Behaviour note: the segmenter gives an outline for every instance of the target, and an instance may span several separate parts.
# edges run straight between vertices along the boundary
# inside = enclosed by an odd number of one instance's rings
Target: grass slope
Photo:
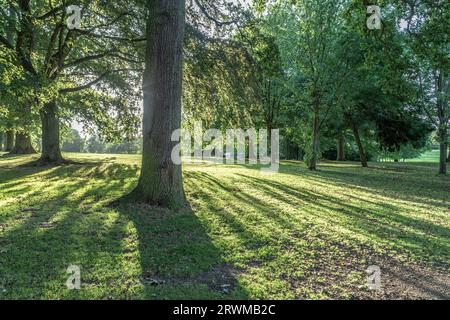
[[[112,208],[106,205],[130,191],[137,182],[140,156],[65,154],[84,164],[41,168],[25,167],[32,157],[0,157],[0,299],[28,298],[51,299],[223,299],[416,298],[450,298],[450,242],[450,178],[436,175],[436,163],[381,164],[365,170],[355,163],[321,163],[319,172],[310,172],[300,162],[284,162],[277,175],[263,175],[253,168],[240,166],[188,165],[184,167],[185,189],[192,208],[174,212],[140,205]],[[367,290],[365,269],[371,265],[379,265],[382,271],[382,291]],[[66,287],[66,270],[69,265],[81,266],[82,290],[69,291]]]

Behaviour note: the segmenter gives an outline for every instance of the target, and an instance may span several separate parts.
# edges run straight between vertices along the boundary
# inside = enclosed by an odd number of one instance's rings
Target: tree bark
[[[135,201],[175,209],[185,206],[186,202],[182,180],[182,170],[181,165],[176,165],[171,158],[172,151],[178,142],[171,142],[172,131],[181,128],[182,63],[182,55],[185,24],[185,0],[156,0],[149,3],[149,17],[147,23],[147,38],[146,65],[143,82],[144,104],[143,129],[143,149],[142,166],[138,186],[129,196]]]
[[[440,152],[439,173],[440,174],[445,175],[447,171],[447,157],[448,137],[448,133],[446,128],[441,128],[439,131]]]
[[[40,114],[41,118],[42,126],[42,153],[39,161],[43,163],[60,163],[64,162],[60,149],[60,139],[59,120],[57,114],[57,106],[55,100],[44,105],[43,109]]]
[[[27,133],[21,133],[17,132],[15,138],[15,144],[13,150],[9,153],[14,154],[33,154],[37,153],[35,149],[33,148],[30,135]]]
[[[2,132],[0,132],[0,151],[3,151],[3,145],[4,137],[4,133]]]
[[[14,130],[9,130],[8,132],[7,130],[5,137],[6,137],[5,146],[5,151],[9,152],[13,150],[14,146]]]
[[[337,161],[345,161],[345,143],[344,138],[341,134],[338,138],[337,149]]]
[[[319,149],[319,119],[317,114],[314,115],[313,126],[312,134],[311,149],[311,157],[310,159],[308,168],[313,171],[317,170],[317,165]]]
[[[360,160],[363,167],[368,167],[367,157],[364,149],[364,145],[362,143],[360,136],[358,127],[354,124],[352,124],[352,128],[355,140],[357,144],[360,156]]]

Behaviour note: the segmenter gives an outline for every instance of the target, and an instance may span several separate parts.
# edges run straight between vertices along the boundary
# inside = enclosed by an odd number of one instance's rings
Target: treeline
[[[360,161],[363,167],[369,167],[369,161],[387,157],[396,160],[415,157],[435,143],[440,148],[439,173],[446,174],[449,156],[448,145],[450,122],[450,53],[448,49],[450,24],[450,2],[412,2],[391,0],[378,3],[382,15],[368,12],[369,4],[359,0],[325,1],[298,0],[293,2],[275,1],[255,1],[246,19],[231,31],[222,31],[215,40],[188,38],[186,46],[193,52],[186,58],[183,101],[187,126],[191,122],[201,120],[206,127],[225,129],[229,127],[279,128],[287,146],[286,155],[305,161],[310,170],[316,170],[318,161],[323,158],[343,160],[348,159]],[[368,28],[372,18],[378,20],[380,28]]]
[[[108,142],[100,138],[97,134],[91,135],[85,138],[75,129],[71,129],[62,136],[61,152],[85,153],[108,154],[140,154],[142,151],[142,140],[136,139],[127,141],[123,141],[119,143],[115,142]],[[14,135],[10,136],[10,144],[5,134],[0,133],[0,151],[11,152],[15,146]],[[41,150],[40,139],[36,138],[32,136],[30,140],[33,149],[39,151]]]
[[[68,135],[63,140],[61,150],[64,152],[79,152],[83,153],[110,154],[140,154],[142,151],[142,141],[137,139],[129,141],[124,141],[120,143],[108,142],[104,141],[97,135],[92,135],[87,138],[82,137],[76,129],[72,129]]]

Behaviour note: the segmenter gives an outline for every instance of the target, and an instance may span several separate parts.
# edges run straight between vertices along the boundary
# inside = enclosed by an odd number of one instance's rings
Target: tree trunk
[[[439,175],[440,174],[441,174],[445,175],[447,170],[446,171],[447,152],[448,142],[447,129],[442,127],[439,131],[440,152]]]
[[[3,132],[0,132],[0,151],[3,151],[3,146],[4,136]]]
[[[10,130],[6,132],[5,151],[9,152],[13,150],[14,146],[14,130]]]
[[[42,152],[41,157],[39,161],[42,163],[60,163],[64,162],[60,149],[60,139],[59,120],[57,114],[57,106],[55,100],[44,105],[43,109],[40,114],[41,118],[42,126]]]
[[[352,128],[355,140],[357,144],[360,156],[360,160],[363,167],[368,167],[367,157],[365,152],[364,147],[360,138],[359,130],[355,124],[352,124]]]
[[[317,170],[317,165],[319,149],[319,122],[318,115],[316,114],[314,115],[313,126],[312,136],[311,147],[311,157],[310,159],[308,168],[313,171]]]
[[[186,203],[182,180],[182,170],[181,165],[176,165],[171,158],[172,151],[178,142],[171,142],[171,136],[174,130],[181,128],[182,62],[182,55],[185,24],[185,0],[156,0],[149,2],[149,17],[147,23],[147,38],[146,65],[143,82],[144,104],[143,129],[143,151],[142,166],[138,185],[130,196],[132,200],[174,209],[183,207]]]
[[[17,132],[15,138],[15,144],[13,150],[9,153],[16,154],[35,154],[36,150],[33,148],[30,135],[26,133],[21,133]]]
[[[337,153],[337,161],[345,161],[345,143],[344,138],[341,134],[338,138]]]

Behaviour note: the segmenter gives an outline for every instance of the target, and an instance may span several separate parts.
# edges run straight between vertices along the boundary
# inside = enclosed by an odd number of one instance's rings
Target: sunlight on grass
[[[0,298],[72,298],[129,299],[194,298],[203,299],[238,298],[295,299],[374,297],[365,286],[365,269],[372,264],[390,264],[394,261],[407,265],[417,263],[449,272],[450,232],[450,178],[436,175],[434,167],[391,164],[373,165],[365,170],[355,163],[323,163],[317,173],[310,172],[299,162],[289,161],[283,162],[278,175],[265,176],[256,168],[242,166],[184,165],[185,188],[191,208],[176,212],[144,206],[109,207],[109,203],[131,191],[138,179],[140,156],[65,154],[71,159],[84,164],[40,168],[20,167],[33,159],[29,157],[0,158]],[[65,288],[66,270],[70,264],[80,265],[82,272],[82,291],[70,291]]]

